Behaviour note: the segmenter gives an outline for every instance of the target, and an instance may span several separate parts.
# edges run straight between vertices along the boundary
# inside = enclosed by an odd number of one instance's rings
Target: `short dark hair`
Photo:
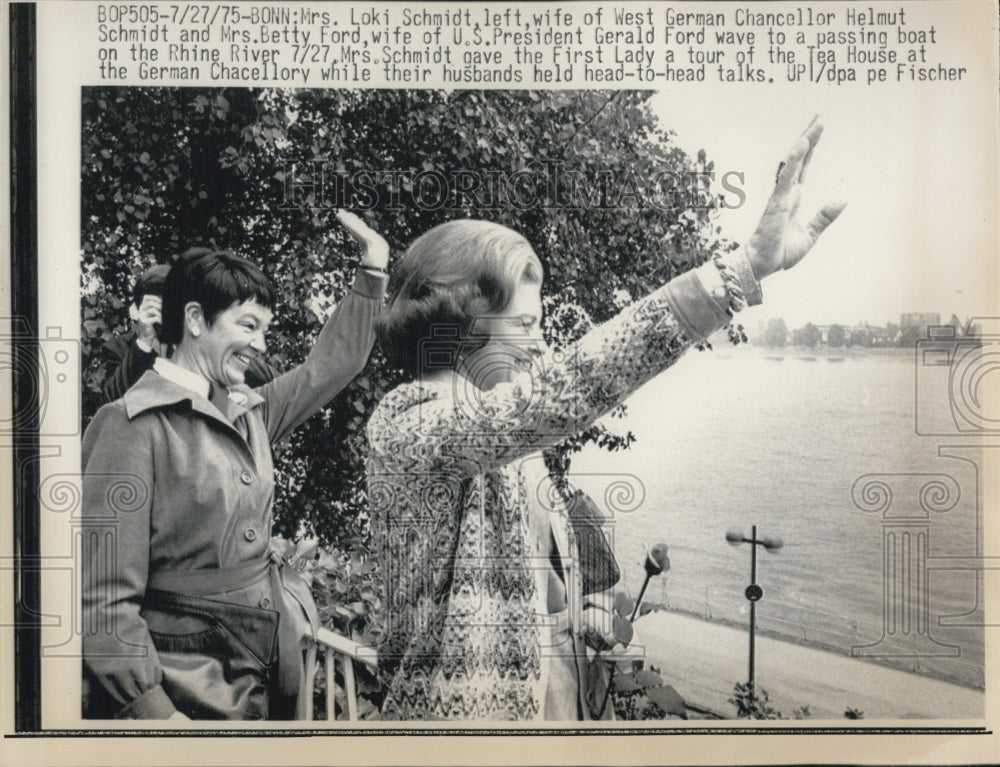
[[[273,291],[266,276],[257,265],[228,251],[216,251],[206,248],[194,248],[181,255],[171,267],[164,283],[162,317],[162,341],[178,345],[184,338],[184,307],[191,302],[199,302],[207,324],[211,327],[217,315],[234,304],[252,300],[267,308],[272,308],[275,302]]]
[[[133,302],[136,307],[140,306],[145,295],[150,295],[161,296],[163,292],[163,288],[166,277],[171,267],[165,264],[157,264],[145,270],[137,277],[133,291]]]
[[[390,301],[377,326],[380,343],[389,363],[414,376],[427,369],[425,357],[432,344],[433,356],[440,360],[456,359],[459,350],[469,352],[486,343],[487,337],[473,333],[476,318],[502,311],[509,305],[516,287],[521,281],[542,282],[542,264],[526,239],[513,230],[491,222],[463,219],[437,225],[412,243],[394,271],[390,288]]]

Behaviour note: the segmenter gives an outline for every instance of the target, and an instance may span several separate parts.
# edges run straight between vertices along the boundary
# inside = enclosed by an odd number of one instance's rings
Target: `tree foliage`
[[[703,152],[693,159],[676,148],[647,105],[648,93],[585,91],[281,90],[100,87],[84,89],[82,145],[82,272],[85,423],[99,406],[101,382],[108,371],[104,342],[128,328],[127,304],[131,282],[141,270],[198,244],[230,249],[261,264],[276,287],[275,321],[268,339],[270,362],[282,370],[301,360],[321,326],[322,316],[347,290],[359,253],[334,218],[338,192],[327,182],[367,172],[368,196],[348,200],[398,253],[430,226],[457,217],[479,217],[507,225],[526,235],[546,267],[546,332],[554,343],[563,343],[610,316],[630,297],[637,297],[731,245],[718,237],[711,191],[689,174],[713,170]],[[310,421],[278,452],[276,531],[292,538],[307,533],[349,549],[365,545],[364,421],[380,397],[400,381],[376,350],[365,372],[333,403]],[[424,171],[426,180],[470,170],[480,177],[516,178],[523,197],[547,200],[552,170],[586,181],[574,190],[575,198],[528,205],[508,200],[492,207],[472,195],[450,195],[441,205],[413,204],[414,180]],[[611,449],[627,447],[632,438],[600,426],[571,442],[552,465],[564,467],[566,454],[589,438]],[[658,178],[656,204],[650,204],[651,181]]]
[[[918,341],[925,337],[925,329],[918,325],[909,325],[902,328],[897,345],[902,348],[911,348],[915,347]]]
[[[842,325],[836,324],[832,324],[827,331],[827,345],[831,347],[841,347],[846,345],[848,340],[847,330]]]
[[[858,346],[865,348],[871,348],[874,344],[874,333],[871,328],[866,327],[862,327],[851,330],[849,345]]]
[[[784,347],[788,339],[788,329],[785,321],[781,318],[773,318],[768,321],[764,336],[764,345],[771,347]]]
[[[817,326],[810,322],[793,332],[793,343],[797,346],[804,346],[811,349],[816,347],[822,341],[822,332]]]
[[[763,689],[755,689],[748,683],[738,683],[734,685],[733,697],[729,698],[728,702],[737,708],[737,718],[744,718],[764,720],[779,720],[788,718],[785,714],[771,705],[769,692]],[[793,710],[791,719],[805,719],[811,717],[810,707],[806,705]]]

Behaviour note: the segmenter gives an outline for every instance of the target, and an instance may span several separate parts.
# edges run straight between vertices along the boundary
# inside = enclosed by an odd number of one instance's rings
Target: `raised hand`
[[[386,240],[378,233],[372,229],[356,214],[343,210],[337,210],[336,217],[362,249],[361,268],[370,267],[383,272],[388,265],[390,249]]]
[[[822,233],[840,214],[847,202],[827,203],[810,221],[804,223],[797,218],[802,184],[815,147],[823,131],[822,122],[817,114],[794,146],[779,171],[777,183],[755,232],[746,245],[746,252],[758,281],[778,270],[791,268],[807,254]]]
[[[161,314],[162,310],[162,297],[146,293],[143,298],[136,316],[136,337],[151,348],[158,348],[158,333],[159,327],[162,322]]]

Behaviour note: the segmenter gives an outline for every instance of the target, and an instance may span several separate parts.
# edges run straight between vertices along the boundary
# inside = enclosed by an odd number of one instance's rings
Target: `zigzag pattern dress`
[[[370,451],[367,474],[373,535],[385,591],[378,646],[380,672],[388,688],[383,713],[387,718],[427,720],[480,719],[527,720],[543,718],[546,687],[546,595],[538,585],[539,551],[530,520],[545,505],[526,465],[538,451],[584,429],[678,359],[691,346],[730,321],[728,292],[709,292],[707,285],[723,285],[719,270],[731,269],[743,281],[750,272],[745,256],[738,251],[681,276],[633,304],[562,351],[548,354],[535,371],[483,393],[456,375],[453,380],[403,383],[381,401],[368,423]],[[759,296],[758,284],[744,285],[746,294]],[[565,518],[558,503],[543,509]],[[580,586],[567,583],[571,596]]]

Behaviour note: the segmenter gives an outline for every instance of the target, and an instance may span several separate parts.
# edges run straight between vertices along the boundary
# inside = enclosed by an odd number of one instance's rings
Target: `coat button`
[[[252,528],[248,528],[244,533],[245,538],[249,543],[255,540],[257,536],[256,530]]]
[[[241,475],[241,479],[243,483],[248,485],[252,483],[254,478],[252,473],[248,471],[244,471]]]
[[[271,601],[267,596],[260,598],[259,606],[262,608],[269,608],[271,605]]]

